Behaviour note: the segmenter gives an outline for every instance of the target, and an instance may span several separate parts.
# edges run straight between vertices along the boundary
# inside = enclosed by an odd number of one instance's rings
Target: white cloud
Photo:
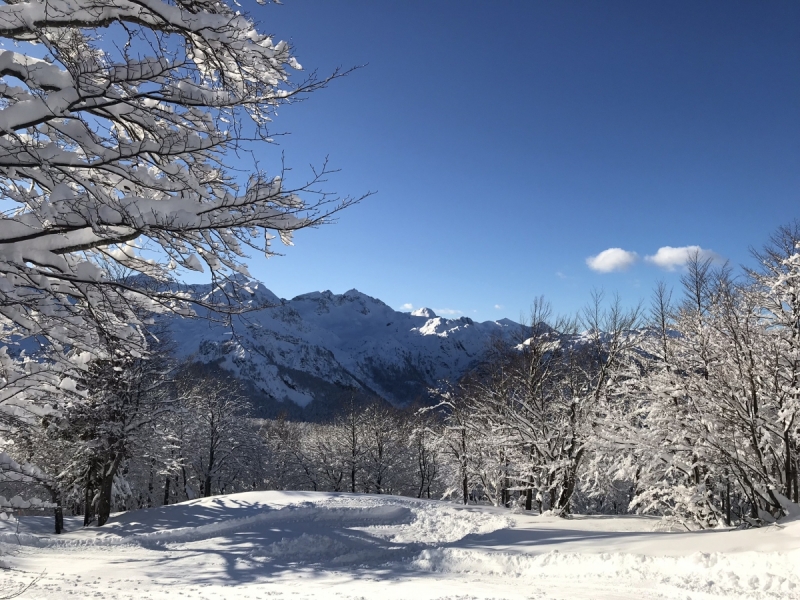
[[[667,246],[661,247],[654,255],[646,256],[644,260],[666,270],[672,271],[685,265],[691,256],[697,254],[700,260],[718,260],[721,258],[714,252],[696,245],[691,246],[675,247]]]
[[[586,258],[586,264],[593,270],[602,273],[607,273],[626,270],[634,263],[638,260],[638,255],[636,252],[628,251],[618,248],[609,248],[592,257]]]
[[[414,309],[413,304],[409,303],[404,303],[400,308],[401,311],[409,311]]]
[[[451,316],[463,314],[463,311],[455,309],[445,308],[434,308],[434,312],[439,315],[447,315]]]
[[[504,306],[499,304],[495,304],[494,307],[494,308],[498,310],[502,310],[504,307]]]
[[[567,276],[563,273],[557,270],[556,275],[559,279],[567,279]]]

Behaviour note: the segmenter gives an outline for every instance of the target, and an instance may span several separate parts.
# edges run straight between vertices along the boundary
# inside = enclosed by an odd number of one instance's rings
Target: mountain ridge
[[[274,416],[281,412],[300,417],[321,418],[355,395],[360,398],[379,397],[397,407],[430,400],[430,389],[459,378],[482,359],[492,338],[509,342],[517,339],[522,326],[508,319],[478,323],[466,316],[450,319],[438,316],[431,309],[419,309],[411,313],[394,310],[382,301],[355,289],[337,295],[329,290],[305,293],[288,300],[280,298],[255,279],[239,277],[216,287],[208,284],[190,286],[192,295],[199,299],[211,299],[223,293],[237,298],[252,310],[234,320],[231,328],[213,319],[170,318],[167,325],[176,344],[178,357],[229,373],[246,382],[263,416]]]

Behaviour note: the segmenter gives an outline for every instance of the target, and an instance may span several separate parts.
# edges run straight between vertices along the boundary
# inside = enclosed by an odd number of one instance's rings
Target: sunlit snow
[[[721,530],[688,533],[659,531],[659,519],[641,517],[577,516],[571,520],[511,512],[506,509],[468,506],[390,496],[270,491],[221,496],[117,515],[103,529],[79,527],[79,518],[68,518],[66,535],[50,535],[50,518],[25,516],[0,522],[0,543],[8,570],[2,570],[2,591],[10,592],[39,577],[23,598],[152,598],[243,599],[290,598],[485,599],[491,598],[580,599],[800,599],[800,521],[744,531]]]

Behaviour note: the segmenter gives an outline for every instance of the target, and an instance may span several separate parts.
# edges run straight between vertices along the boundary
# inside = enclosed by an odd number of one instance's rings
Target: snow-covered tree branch
[[[0,358],[0,402],[44,388],[73,387],[65,376],[113,346],[139,356],[148,350],[143,318],[152,310],[192,314],[190,297],[158,282],[172,281],[174,269],[209,270],[214,281],[245,271],[248,250],[269,254],[274,235],[289,245],[293,231],[327,222],[332,214],[359,199],[330,197],[320,189],[329,171],[325,165],[306,181],[293,186],[286,183],[284,167],[269,175],[252,162],[249,171],[233,161],[235,152],[247,150],[247,142],[271,143],[268,127],[275,108],[305,96],[341,74],[291,81],[290,73],[301,69],[289,45],[260,32],[251,20],[223,2],[140,0],[47,0],[0,5],[0,37],[14,43],[14,49],[0,49],[0,303],[0,325],[5,347]],[[236,310],[221,294],[206,301],[214,309]],[[46,372],[36,367],[47,359]]]

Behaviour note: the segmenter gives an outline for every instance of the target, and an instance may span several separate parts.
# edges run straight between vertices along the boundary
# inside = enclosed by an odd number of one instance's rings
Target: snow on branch
[[[288,44],[259,32],[251,20],[223,2],[200,0],[50,0],[12,3],[0,6],[0,36],[17,43],[15,51],[0,49],[0,190],[4,210],[0,219],[0,327],[4,343],[0,376],[0,402],[45,386],[58,387],[61,378],[112,347],[143,355],[147,350],[144,320],[154,311],[193,315],[192,303],[204,303],[167,285],[177,268],[209,272],[216,283],[247,270],[244,262],[250,250],[272,256],[271,241],[276,236],[289,245],[293,231],[329,222],[331,216],[361,198],[333,198],[320,189],[330,171],[325,165],[307,181],[291,187],[285,180],[286,169],[271,175],[255,167],[246,182],[227,160],[248,142],[271,143],[267,129],[276,108],[323,86],[342,72],[318,80],[313,74],[294,84],[289,73],[301,69]],[[32,373],[30,347],[37,348],[37,361],[48,365],[47,373]],[[211,301],[203,305],[225,313],[236,308]]]

